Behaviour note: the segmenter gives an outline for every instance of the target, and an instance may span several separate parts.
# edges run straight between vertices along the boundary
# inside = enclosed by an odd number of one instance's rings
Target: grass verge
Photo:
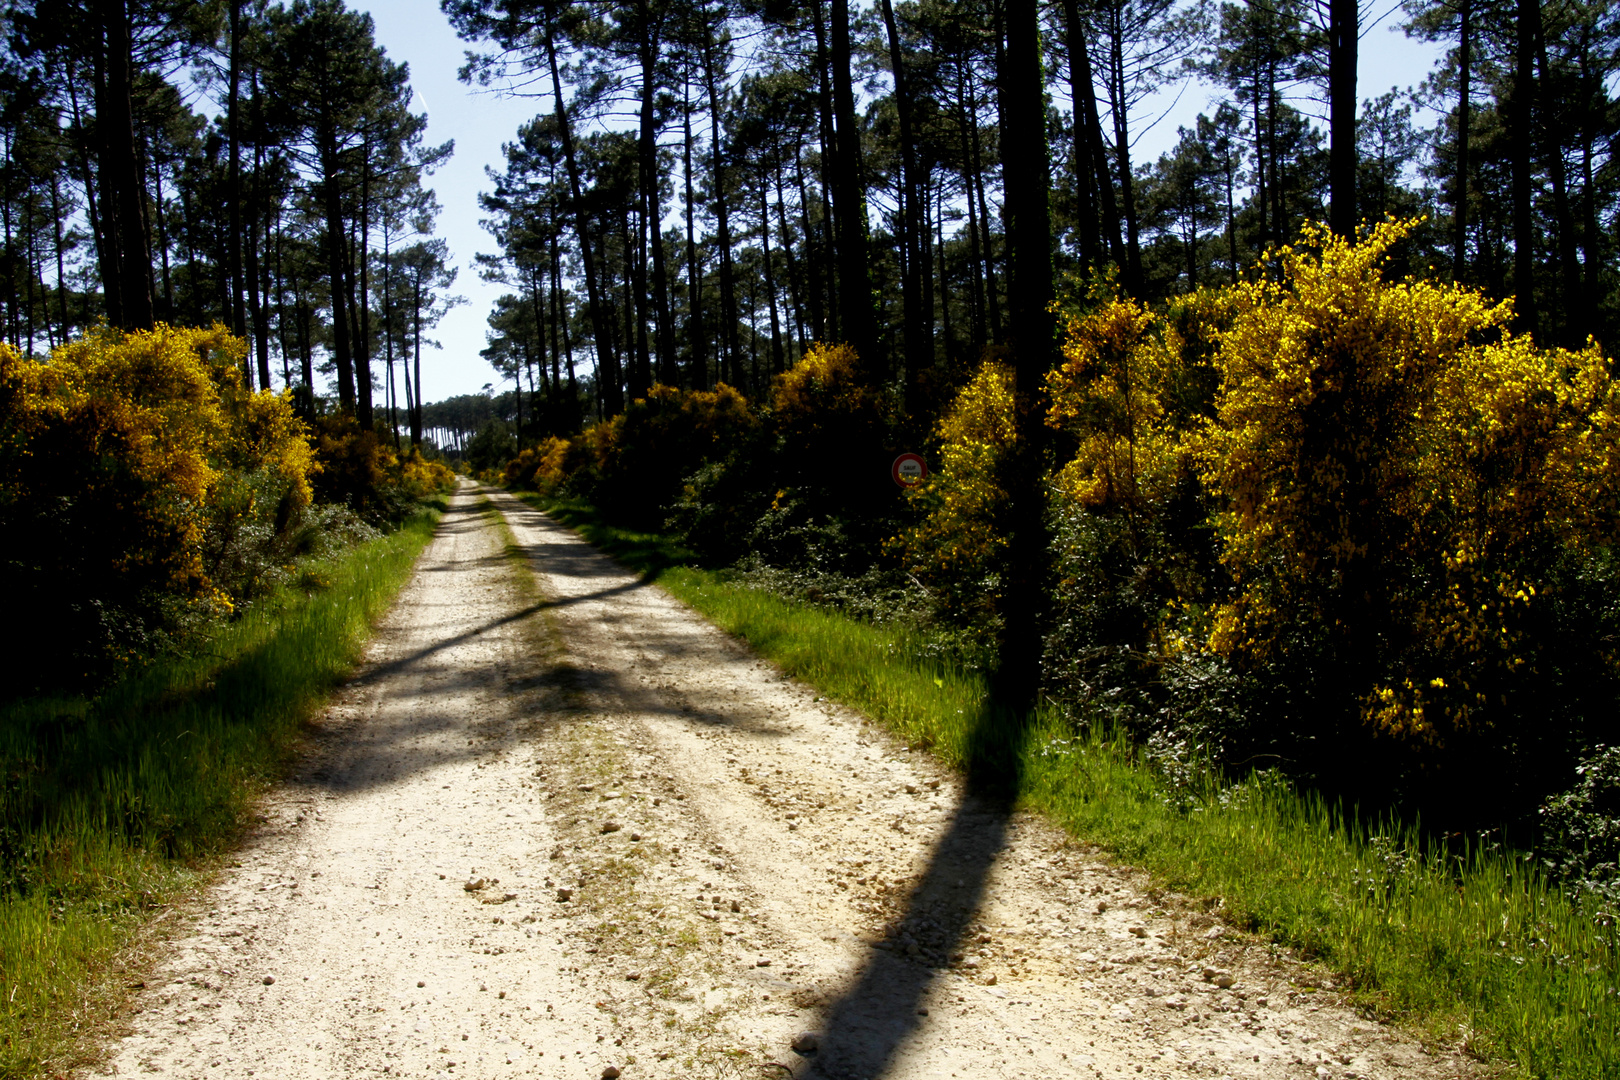
[[[255,796],[279,775],[298,740],[301,725],[350,671],[371,628],[403,585],[443,510],[442,502],[419,513],[394,532],[307,567],[301,588],[285,588],[221,631],[206,652],[159,663],[91,700],[58,698],[17,700],[0,712],[0,1078],[64,1073],[84,1051],[83,1035],[116,1014],[122,995],[112,980],[114,957],[173,900],[201,881],[212,857],[230,844]]]
[[[556,517],[794,675],[885,724],[958,768],[991,770],[1013,784],[1020,804],[1048,815],[1076,836],[1147,870],[1168,887],[1224,900],[1226,915],[1236,924],[1322,961],[1346,976],[1361,1004],[1485,1058],[1502,1060],[1524,1077],[1588,1080],[1620,1076],[1620,970],[1614,914],[1581,909],[1543,878],[1534,865],[1516,853],[1482,849],[1459,853],[1424,848],[1416,829],[1398,822],[1367,823],[1269,776],[1231,785],[1211,776],[1174,790],[1123,740],[1046,714],[1021,724],[993,710],[983,677],[913,660],[924,652],[905,630],[873,625],[726,582],[720,575],[683,565],[684,552],[667,538],[615,529],[584,503],[530,500]]]

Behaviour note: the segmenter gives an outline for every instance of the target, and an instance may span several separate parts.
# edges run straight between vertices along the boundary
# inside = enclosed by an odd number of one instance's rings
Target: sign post
[[[917,454],[908,452],[902,454],[895,459],[891,467],[891,475],[895,483],[902,488],[907,489],[917,486],[928,476],[928,470],[923,458]]]

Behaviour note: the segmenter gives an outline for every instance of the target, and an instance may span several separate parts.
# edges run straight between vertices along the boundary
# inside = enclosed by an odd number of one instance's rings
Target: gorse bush
[[[9,598],[32,619],[14,670],[41,684],[103,675],[151,646],[155,638],[187,622],[229,612],[235,603],[268,587],[277,561],[262,557],[300,516],[311,500],[315,459],[304,428],[285,397],[245,390],[238,371],[245,346],[222,330],[159,329],[128,335],[101,329],[56,350],[48,361],[31,361],[0,345],[0,565]]]
[[[726,383],[709,390],[682,390],[657,384],[618,415],[591,425],[573,439],[550,438],[509,460],[503,476],[508,484],[555,495],[587,498],[615,522],[640,530],[675,528],[693,553],[710,564],[728,564],[748,555],[767,565],[859,574],[869,569],[897,525],[902,504],[889,475],[900,418],[891,393],[866,384],[854,352],[847,345],[816,345],[792,368],[776,378],[769,401],[754,404]]]
[[[908,566],[958,613],[993,618],[1006,543],[997,526],[1007,498],[997,481],[1000,465],[1016,439],[1013,373],[1003,361],[985,361],[953,403],[939,425],[940,467],[907,495],[922,519],[896,539]]]
[[[445,466],[396,452],[345,416],[319,417],[312,428],[296,414],[290,395],[247,391],[240,374],[247,346],[218,326],[208,330],[161,327],[137,334],[97,329],[36,362],[0,345],[0,574],[8,596],[33,619],[14,656],[21,681],[10,692],[86,684],[107,677],[213,619],[226,617],[288,576],[294,560],[324,547],[326,535],[374,536],[358,518],[375,525],[399,520],[418,499],[454,481]],[[349,508],[347,512],[311,508],[315,499]]]
[[[415,447],[401,455],[381,433],[362,429],[354,417],[339,413],[317,417],[311,425],[318,468],[313,481],[316,497],[320,501],[345,507],[373,525],[387,525],[399,521],[413,511],[419,501],[454,486],[455,475],[442,461],[425,459]]]
[[[1046,669],[1051,696],[1136,727],[1144,737],[1237,760],[1277,761],[1359,798],[1413,800],[1460,821],[1527,812],[1562,777],[1615,702],[1616,582],[1606,553],[1620,524],[1620,398],[1600,350],[1541,349],[1511,330],[1512,309],[1461,287],[1388,278],[1390,252],[1412,225],[1389,222],[1352,244],[1313,227],[1298,245],[1272,252],[1267,275],[1226,289],[1199,291],[1160,311],[1111,294],[1106,283],[1066,316],[1063,364],[1047,376],[1048,422],[1059,434],[1049,480],[1056,574]],[[965,388],[939,425],[940,470],[911,496],[923,519],[899,537],[910,565],[967,619],[992,619],[999,552],[997,467],[1013,433],[1009,374],[991,362]]]
[[[1232,320],[1215,355],[1223,378],[1211,419],[1192,441],[1236,592],[1218,606],[1209,646],[1246,663],[1265,662],[1285,646],[1284,626],[1306,618],[1322,625],[1334,643],[1333,658],[1363,722],[1403,738],[1440,741],[1481,721],[1524,677],[1538,645],[1530,631],[1559,557],[1611,543],[1620,524],[1620,394],[1596,345],[1579,352],[1537,349],[1526,336],[1510,334],[1511,304],[1490,305],[1473,290],[1428,281],[1385,281],[1382,263],[1406,227],[1385,223],[1355,247],[1312,230],[1306,247],[1278,251],[1280,275],[1231,289]]]

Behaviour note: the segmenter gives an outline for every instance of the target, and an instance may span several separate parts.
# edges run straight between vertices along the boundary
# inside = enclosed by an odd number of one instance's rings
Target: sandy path
[[[854,714],[827,704],[527,506],[490,492],[511,533],[476,492],[464,490],[373,645],[366,671],[334,704],[300,776],[266,803],[264,824],[217,887],[200,900],[138,1001],[139,1013],[102,1068],[121,1075],[507,1077],[883,1076],[1448,1077],[1474,1075],[1466,1058],[1430,1052],[1347,1009],[1318,973],[1226,933],[1199,908],[1081,851],[1044,823],[965,796],[956,779]],[[799,1032],[816,1033],[816,1049],[791,1049]],[[508,534],[528,563],[506,556]]]

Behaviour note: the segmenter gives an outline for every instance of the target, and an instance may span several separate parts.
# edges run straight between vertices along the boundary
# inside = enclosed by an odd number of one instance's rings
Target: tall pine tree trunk
[[[555,45],[554,29],[548,11],[543,27],[559,129],[562,141],[571,202],[570,211],[581,255],[599,370],[598,388],[602,396],[602,409],[606,415],[615,415],[623,411],[624,404],[621,386],[618,358],[612,344],[612,331],[601,288],[582,195],[582,189],[571,125],[563,97]]]
[[[719,95],[718,60],[712,39],[706,36],[703,45],[704,78],[711,124],[711,185],[720,253],[721,333],[723,352],[718,381],[728,381],[735,386],[742,384],[733,257],[722,140],[721,99]]]
[[[1353,238],[1357,220],[1356,191],[1357,157],[1356,135],[1357,105],[1356,89],[1359,28],[1359,0],[1329,0],[1330,189],[1330,227],[1335,234],[1344,238]]]
[[[1088,117],[1095,108],[1095,93],[1077,0],[1063,0],[1065,49],[1067,53],[1072,106],[1072,142],[1071,167],[1074,179],[1078,246],[1082,266],[1089,269],[1100,263],[1097,196],[1098,189],[1091,161]]]
[[[1004,522],[1008,548],[1001,606],[1002,627],[996,678],[998,697],[1019,715],[1036,703],[1040,687],[1050,545],[1046,520],[1043,382],[1052,362],[1054,323],[1048,308],[1052,297],[1049,183],[1037,0],[1007,0],[1007,63],[999,74],[1002,113],[1008,126],[1002,145],[1013,313],[1011,340],[1017,414],[1015,443],[1002,462],[1001,479],[1008,498]]]
[[[346,246],[338,179],[340,172],[335,134],[325,130],[321,136],[321,185],[325,224],[325,242],[331,307],[332,357],[338,372],[340,408],[345,414],[354,415],[356,395],[350,332],[352,325],[347,305],[351,295],[346,278]]]
[[[1588,315],[1581,300],[1582,284],[1577,249],[1576,229],[1568,189],[1568,180],[1561,129],[1555,123],[1543,123],[1541,127],[1544,143],[1544,154],[1552,183],[1561,286],[1562,344],[1573,348],[1584,342],[1587,335]],[[1549,62],[1542,23],[1538,17],[1536,24],[1537,38],[1536,42],[1537,58],[1541,79],[1545,83],[1550,75]]]
[[[1511,90],[1509,120],[1512,179],[1515,308],[1519,330],[1535,335],[1539,328],[1535,282],[1535,233],[1532,200],[1534,151],[1533,104],[1535,94],[1534,73],[1535,48],[1540,20],[1538,0],[1517,0],[1515,58],[1515,75]]]
[[[879,352],[868,264],[866,211],[863,182],[863,161],[855,109],[852,74],[851,17],[848,0],[833,0],[831,13],[832,75],[837,147],[834,186],[838,220],[839,308],[844,339],[855,349],[869,382],[881,382],[886,364]]]
[[[693,140],[691,118],[690,81],[683,78],[683,167],[685,191],[685,217],[687,248],[688,308],[687,336],[689,346],[688,385],[699,390],[707,389],[707,353],[702,300],[702,275],[695,238],[695,199],[693,179]]]
[[[1467,225],[1471,112],[1472,26],[1472,0],[1461,0],[1459,27],[1459,88],[1456,120],[1457,130],[1456,170],[1453,182],[1453,279],[1459,282],[1467,280]]]
[[[154,324],[150,253],[143,220],[144,187],[137,154],[132,101],[132,47],[130,21],[124,0],[97,0],[104,46],[102,76],[97,85],[96,128],[99,145],[99,175],[105,242],[110,240],[112,259],[103,263],[104,292],[110,292],[109,280],[116,290],[116,297],[108,296],[109,320],[122,330],[147,330]]]
[[[667,263],[662,230],[662,212],[657,151],[658,129],[656,113],[657,63],[659,54],[658,27],[646,3],[642,3],[643,40],[640,53],[642,88],[640,106],[640,129],[639,152],[642,183],[642,238],[652,248],[652,299],[656,330],[656,380],[674,386],[679,381],[669,294]]]
[[[241,9],[243,0],[229,0],[229,31],[230,41],[228,57],[226,126],[227,130],[229,202],[227,238],[227,276],[229,284],[229,315],[233,332],[240,338],[246,335],[243,301],[244,282],[242,237],[243,219],[241,208],[243,193],[240,156],[241,102],[240,88],[241,70]]]
[[[916,408],[919,374],[932,363],[932,313],[925,313],[922,302],[922,282],[927,273],[927,261],[923,255],[924,243],[911,96],[900,38],[891,0],[881,0],[881,8],[887,34],[889,55],[899,121],[902,168],[901,186],[901,245],[903,256],[903,334],[905,365],[905,397],[908,408]]]

